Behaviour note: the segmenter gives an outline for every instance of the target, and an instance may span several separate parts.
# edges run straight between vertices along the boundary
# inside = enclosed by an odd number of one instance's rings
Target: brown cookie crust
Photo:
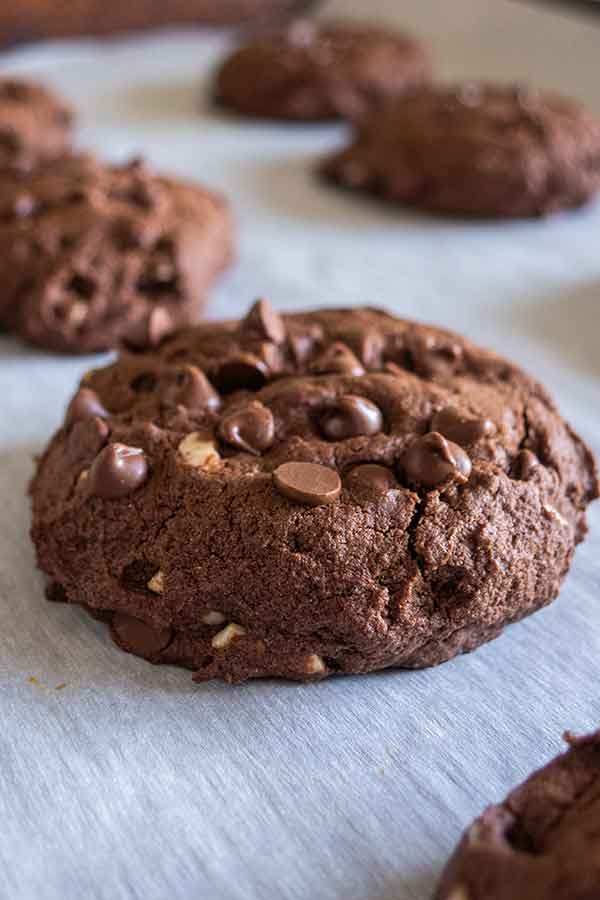
[[[315,121],[361,116],[370,108],[430,78],[431,64],[428,52],[417,40],[400,32],[360,23],[343,22],[319,23],[299,20],[287,29],[254,39],[238,49],[222,63],[216,77],[216,98],[218,103],[246,116],[284,120]]]
[[[84,353],[106,350],[125,340],[137,347],[149,346],[181,325],[194,321],[217,274],[228,264],[232,256],[233,226],[225,199],[197,185],[155,175],[139,160],[123,166],[104,165],[88,155],[67,158],[38,169],[26,178],[0,174],[0,277],[4,286],[0,300],[0,327],[14,331],[27,342],[61,353]]]
[[[437,900],[541,900],[596,900],[600,883],[600,731],[579,739],[566,734],[569,749],[531,777],[509,795],[502,804],[489,807],[465,834],[448,866],[436,895]]]
[[[73,111],[65,102],[40,84],[15,78],[3,77],[0,81],[0,170],[15,170],[26,173],[39,165],[59,158],[67,154],[71,148],[74,119]]]
[[[469,83],[458,87],[424,86],[359,122],[351,145],[325,162],[322,171],[326,177],[346,187],[373,192],[388,200],[429,211],[454,215],[499,218],[537,217],[586,203],[600,187],[600,120],[583,110],[579,104],[554,94],[525,88]]]
[[[198,680],[220,677],[233,682],[266,675],[303,680],[386,668],[431,666],[475,647],[555,598],[586,527],[585,507],[599,492],[592,454],[563,420],[540,385],[510,363],[454,334],[396,318],[376,309],[328,310],[277,317],[263,301],[241,322],[209,323],[181,332],[149,354],[125,355],[109,367],[89,373],[39,464],[33,483],[33,535],[40,565],[68,600],[98,610],[122,613],[170,635],[160,650],[145,632],[136,646],[130,622],[113,624],[113,637],[124,647],[155,662],[178,663],[194,669]]]

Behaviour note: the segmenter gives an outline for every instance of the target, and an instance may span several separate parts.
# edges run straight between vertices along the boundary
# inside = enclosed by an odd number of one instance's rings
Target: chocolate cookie
[[[465,834],[448,866],[436,895],[437,900],[598,900],[600,885],[600,731],[587,737],[578,739],[566,734],[570,749],[533,775],[501,804],[489,807]]]
[[[87,155],[57,161],[24,178],[0,174],[0,278],[3,288],[0,300],[0,325],[19,334],[26,341],[58,352],[79,353],[106,350],[123,340],[136,347],[148,347],[180,325],[195,320],[209,286],[232,257],[232,223],[224,199],[198,186],[154,175],[139,160],[123,166],[106,166]]]
[[[600,187],[600,122],[574,102],[555,95],[521,87],[500,87],[483,84],[466,84],[460,87],[424,86],[360,121],[351,145],[324,163],[323,175],[347,187],[374,192],[391,201],[439,213],[489,217],[533,217],[584,204]]]
[[[74,115],[66,103],[40,85],[27,81],[5,77],[0,79],[0,170],[15,169],[26,172],[42,163],[56,159],[66,154],[71,146]]]
[[[409,87],[430,78],[431,66],[428,53],[418,41],[401,33],[373,26],[339,22],[321,24],[307,21],[299,21],[286,30],[255,38],[234,52],[222,65],[217,75],[216,96],[217,102],[247,116],[290,120],[313,121],[360,116],[369,108],[403,92]]]
[[[0,43],[9,43],[40,38],[86,34],[110,34],[116,32],[178,24],[209,23],[223,25],[272,17],[297,14],[316,4],[310,0],[213,0],[171,0],[159,3],[153,0],[79,0],[75,3],[62,2],[57,4],[56,0],[19,0],[0,5]]]
[[[586,527],[585,507],[599,492],[591,453],[563,420],[540,385],[511,364],[451,333],[401,320],[375,309],[329,310],[281,317],[260,300],[241,322],[211,323],[183,331],[147,354],[126,354],[110,366],[87,374],[69,407],[65,421],[41,459],[33,484],[33,534],[40,566],[58,586],[52,592],[112,617],[112,635],[123,648],[152,660],[191,666],[199,680],[220,677],[233,682],[264,675],[308,679],[393,667],[431,666],[474,648],[555,598]]]

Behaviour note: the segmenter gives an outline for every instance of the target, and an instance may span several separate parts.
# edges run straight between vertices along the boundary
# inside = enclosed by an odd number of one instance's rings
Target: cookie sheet
[[[388,673],[305,686],[266,682],[231,688],[221,683],[194,685],[187,671],[154,667],[116,649],[103,626],[75,608],[46,604],[28,538],[29,514],[25,494],[33,459],[55,427],[78,376],[103,359],[60,359],[0,338],[0,899],[20,900],[426,900],[460,831],[479,811],[559,750],[561,731],[587,732],[600,724],[600,503],[590,513],[591,530],[558,602],[471,655],[429,671]],[[317,305],[375,304],[450,327],[513,357],[549,385],[567,416],[600,454],[600,204],[544,222],[486,223],[450,222],[395,210],[324,187],[311,176],[316,160],[344,140],[344,127],[267,125],[227,118],[209,109],[209,72],[228,42],[222,34],[172,33],[105,43],[79,42],[23,48],[0,57],[1,69],[44,77],[75,103],[83,118],[81,142],[116,160],[144,151],[156,165],[222,188],[231,196],[239,222],[240,250],[237,265],[217,288],[210,315],[237,315],[260,293],[285,310]],[[368,13],[411,26],[434,44],[443,75],[531,80],[575,94],[600,112],[600,22],[510,0],[404,0],[371,0]],[[333,0],[326,12],[364,14],[362,0]]]

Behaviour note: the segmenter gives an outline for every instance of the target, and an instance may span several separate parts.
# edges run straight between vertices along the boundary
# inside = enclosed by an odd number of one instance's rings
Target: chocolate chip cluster
[[[340,339],[327,339],[318,327],[300,330],[277,314],[265,299],[257,300],[235,331],[223,331],[207,346],[200,341],[200,365],[181,361],[181,338],[174,338],[159,350],[160,367],[149,370],[146,357],[130,357],[137,373],[129,382],[123,410],[115,411],[116,422],[127,416],[144,415],[169,427],[177,437],[177,457],[188,467],[217,474],[240,457],[252,457],[272,477],[274,488],[287,500],[313,507],[335,502],[342,492],[342,476],[353,490],[378,489],[384,492],[402,484],[421,493],[467,482],[473,465],[466,448],[489,446],[498,430],[491,418],[472,414],[446,403],[397,440],[394,402],[401,393],[406,371],[386,356],[385,339],[375,330],[352,335],[354,348]],[[107,443],[93,462],[86,482],[88,490],[105,500],[126,496],[146,482],[152,470],[143,450],[116,442]],[[66,425],[89,418],[106,422],[113,417],[94,388],[82,386],[67,409]],[[341,464],[297,455],[299,437],[316,449],[327,442],[360,449]],[[422,341],[421,353],[436,354],[440,349],[432,339]],[[461,351],[453,346],[441,350],[455,363],[461,359]],[[382,398],[379,403],[372,399],[374,384]],[[391,349],[396,359],[403,358],[392,341]],[[381,445],[389,444],[389,452],[381,459]],[[322,391],[314,403],[310,391]],[[107,391],[107,401],[114,402],[115,394]],[[368,459],[371,441],[376,452]]]

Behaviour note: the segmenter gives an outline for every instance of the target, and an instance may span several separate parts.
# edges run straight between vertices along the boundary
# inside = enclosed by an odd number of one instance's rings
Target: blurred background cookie
[[[431,72],[431,63],[428,51],[417,39],[393,29],[358,23],[342,22],[320,23],[302,20],[283,30],[256,37],[235,51],[221,66],[216,79],[216,98],[218,103],[246,116],[289,120],[314,121],[359,116],[369,108],[403,92],[409,87],[429,79]]]
[[[53,0],[20,0],[3,4],[0,10],[0,44],[43,38],[91,34],[105,34],[136,29],[188,23],[230,24],[273,16],[283,16],[305,10],[315,4],[309,0],[201,0],[173,0],[158,3],[153,0],[78,0],[70,3]]]
[[[205,294],[232,256],[233,226],[225,199],[199,186],[153,174],[139,160],[123,166],[104,165],[87,154],[54,162],[27,176],[0,175],[0,277],[3,287],[0,303],[0,324],[36,345],[59,352],[78,353],[109,349],[124,339],[136,347],[149,346],[183,323],[194,321],[205,302]]]
[[[65,154],[71,148],[74,115],[67,103],[41,85],[34,82],[14,78],[2,77],[0,81],[0,170],[10,168],[26,171],[41,163],[55,159]]]
[[[529,88],[473,83],[456,87],[424,86],[359,122],[351,144],[324,164],[323,173],[332,180],[352,189],[372,191],[391,201],[431,211],[455,215],[490,217],[533,217],[584,204],[600,187],[600,119],[586,112],[578,103],[558,95]]]

